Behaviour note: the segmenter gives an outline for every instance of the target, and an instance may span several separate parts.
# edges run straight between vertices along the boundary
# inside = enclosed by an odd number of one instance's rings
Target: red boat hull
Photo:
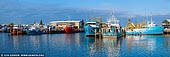
[[[66,26],[64,29],[66,33],[75,33],[76,31],[76,29],[70,26]]]
[[[22,35],[24,33],[22,31],[14,30],[12,30],[11,35]]]

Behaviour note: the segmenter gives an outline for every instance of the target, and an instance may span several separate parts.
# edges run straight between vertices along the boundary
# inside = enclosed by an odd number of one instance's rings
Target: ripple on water
[[[8,33],[0,33],[0,48],[1,46],[0,52],[3,53],[45,53],[46,57],[71,57],[69,56],[74,57],[170,57],[170,36],[164,36],[160,35],[154,36],[126,36],[125,38],[121,39],[117,39],[112,37],[108,38],[98,39],[85,37],[84,33],[66,34],[52,34],[34,35],[30,35],[12,36],[8,36]]]

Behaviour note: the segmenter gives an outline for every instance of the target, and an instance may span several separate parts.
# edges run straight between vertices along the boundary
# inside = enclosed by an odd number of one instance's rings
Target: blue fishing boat
[[[85,35],[90,37],[93,36],[91,37],[95,36],[95,33],[99,32],[99,28],[100,30],[99,25],[96,21],[89,21],[87,22],[86,23],[84,28],[85,32]]]
[[[127,22],[133,26],[127,26],[126,29],[126,35],[152,35],[163,34],[164,27],[162,26],[157,26],[152,20],[152,19],[151,17],[151,21],[147,22],[139,23],[141,24],[136,25],[130,22],[130,20]]]
[[[102,29],[103,35],[103,37],[111,37],[109,36],[116,37],[121,37],[122,35],[121,29],[122,29],[119,23],[119,21],[112,13],[111,18],[108,19],[106,24],[105,25]]]
[[[26,34],[29,35],[41,35],[42,33],[42,31],[40,30],[41,29],[35,26],[31,26],[30,28],[26,30]]]
[[[3,32],[7,32],[9,28],[5,27],[2,27],[0,30]]]

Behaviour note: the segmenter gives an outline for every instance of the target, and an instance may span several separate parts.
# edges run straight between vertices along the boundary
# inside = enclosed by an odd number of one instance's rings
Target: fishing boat
[[[9,32],[9,28],[7,27],[3,27],[1,28],[2,32]]]
[[[135,23],[130,22],[130,20],[128,20],[128,25],[126,27],[126,35],[152,35],[163,34],[164,27],[162,26],[158,26],[152,21],[152,17],[151,16],[151,21],[146,22],[142,22],[138,24],[133,24]]]
[[[99,27],[98,23],[95,21],[90,21],[86,22],[84,29],[85,31],[85,35],[89,37],[94,37],[96,32],[97,33],[98,33],[100,28]]]
[[[103,37],[112,37],[110,36],[115,37],[121,37],[122,35],[121,36],[122,32],[121,31],[122,29],[119,23],[119,21],[112,13],[111,18],[108,19],[106,24],[105,25],[102,29],[103,35]]]
[[[10,35],[23,35],[25,33],[20,29],[13,29],[11,33],[10,31]]]
[[[11,28],[9,36],[10,35],[24,35],[25,33],[23,28],[19,25],[15,25]]]
[[[42,33],[42,31],[40,30],[41,29],[35,26],[33,26],[29,27],[26,31],[26,34],[29,35],[41,35]]]
[[[13,28],[13,29],[10,33],[10,35],[23,35],[24,33],[24,31],[22,29],[18,28]]]
[[[64,29],[66,33],[75,33],[76,31],[76,30],[73,25],[69,24],[67,25],[66,25]]]

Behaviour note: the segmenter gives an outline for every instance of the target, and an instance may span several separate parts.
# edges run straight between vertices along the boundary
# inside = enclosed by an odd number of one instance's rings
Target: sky
[[[170,12],[170,0],[0,0],[0,24],[4,23],[8,23],[12,22],[17,23],[21,22],[25,23],[29,23],[34,21],[35,20],[39,21],[41,19],[45,20],[47,23],[54,20],[67,20],[69,16],[70,17],[75,20],[84,19],[88,19],[88,17],[93,16],[100,16],[104,19],[108,18],[109,14],[113,12],[115,15],[117,17],[121,19],[136,18],[139,16],[152,16],[150,15],[156,16],[160,16],[165,18],[169,18]],[[20,21],[17,21],[18,20]]]
[[[28,3],[32,3],[44,5],[46,4],[47,6],[47,4],[60,7],[77,8],[84,8],[93,9],[106,10],[121,11],[126,11],[132,13],[130,14],[135,14],[142,15],[146,13],[144,12],[152,12],[154,14],[166,14],[170,13],[170,6],[169,8],[170,4],[170,0],[20,0],[20,2]]]

